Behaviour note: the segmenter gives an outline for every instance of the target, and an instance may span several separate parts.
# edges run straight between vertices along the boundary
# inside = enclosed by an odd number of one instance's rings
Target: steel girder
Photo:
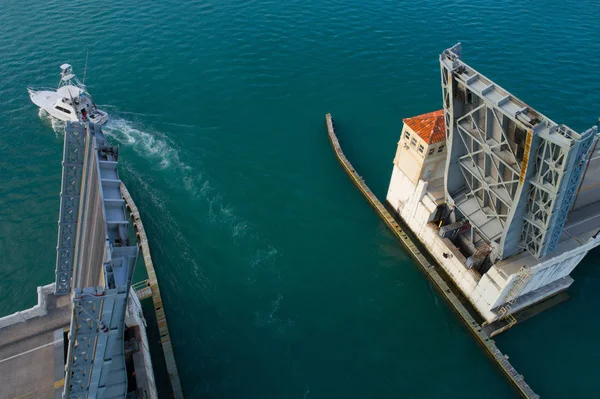
[[[538,259],[556,248],[565,222],[579,186],[593,139],[597,132],[596,127],[580,134],[563,125],[559,125],[533,109],[460,60],[461,48],[459,44],[441,53],[440,59],[442,95],[444,105],[448,154],[446,162],[445,184],[447,205],[457,209],[458,215],[468,218],[474,231],[492,247],[495,259],[503,259],[525,249]]]
[[[60,205],[58,229],[57,257],[55,275],[56,273],[55,295],[70,294],[73,269],[76,233],[79,213],[80,194],[81,190],[85,140],[87,135],[85,126],[77,124],[68,123],[65,129],[62,167],[62,180],[60,198]]]
[[[580,183],[597,130],[593,128],[585,132],[579,137],[571,137],[564,133],[569,130],[562,126],[557,126],[552,129],[552,134],[560,134],[569,140],[564,144],[549,139],[549,136],[542,137],[542,143],[537,152],[535,162],[535,174],[530,180],[531,185],[529,189],[527,214],[524,219],[524,225],[522,237],[523,246],[536,257],[540,258],[555,249],[561,236],[563,227]]]

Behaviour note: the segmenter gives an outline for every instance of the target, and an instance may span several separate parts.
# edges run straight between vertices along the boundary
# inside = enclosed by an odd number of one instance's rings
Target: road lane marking
[[[56,340],[29,350],[20,353],[1,360],[0,359],[0,363],[2,363],[13,359],[30,353],[43,348],[62,342],[62,340]]]

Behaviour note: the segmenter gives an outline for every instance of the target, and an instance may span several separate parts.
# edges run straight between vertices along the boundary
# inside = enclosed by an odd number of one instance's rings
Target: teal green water
[[[36,0],[0,3],[0,315],[34,305],[36,286],[53,281],[60,184],[62,140],[28,100],[26,85],[56,86],[60,63],[71,62],[82,77],[86,49],[90,50],[86,82],[94,98],[113,116],[105,132],[121,149],[121,175],[141,210],[155,260],[185,397],[224,398],[509,398],[515,394],[353,186],[334,159],[324,128],[324,113],[333,112],[349,158],[381,198],[385,194],[402,118],[441,108],[438,52],[462,40],[465,60],[551,118],[580,130],[592,125],[600,114],[598,1],[565,3],[557,0],[467,2],[463,0],[410,2],[333,0],[161,2],[67,2]],[[543,398],[596,397],[600,387],[597,371],[600,353],[597,342],[600,277],[596,251],[574,273],[573,299],[505,333],[497,341],[529,383]]]

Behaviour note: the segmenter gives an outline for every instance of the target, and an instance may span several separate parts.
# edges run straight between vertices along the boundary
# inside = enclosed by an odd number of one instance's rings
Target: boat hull
[[[52,117],[61,121],[88,122],[100,125],[105,124],[109,119],[107,113],[98,109],[97,109],[85,119],[76,113],[66,114],[56,109],[56,105],[59,104],[62,98],[56,91],[44,90],[35,90],[28,88],[28,92],[31,100],[34,104],[48,113]]]

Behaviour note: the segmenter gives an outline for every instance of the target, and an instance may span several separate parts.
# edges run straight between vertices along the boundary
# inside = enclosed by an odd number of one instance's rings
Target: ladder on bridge
[[[513,327],[518,322],[511,312],[511,307],[516,301],[531,278],[532,276],[527,269],[523,265],[520,269],[516,277],[516,281],[512,285],[507,295],[505,304],[501,306],[498,312],[499,316],[498,320],[506,320],[506,325],[490,334],[491,338],[492,337]],[[482,326],[489,324],[487,321]]]
[[[146,299],[152,297],[152,288],[148,279],[141,281],[131,285],[136,294],[140,300]]]

